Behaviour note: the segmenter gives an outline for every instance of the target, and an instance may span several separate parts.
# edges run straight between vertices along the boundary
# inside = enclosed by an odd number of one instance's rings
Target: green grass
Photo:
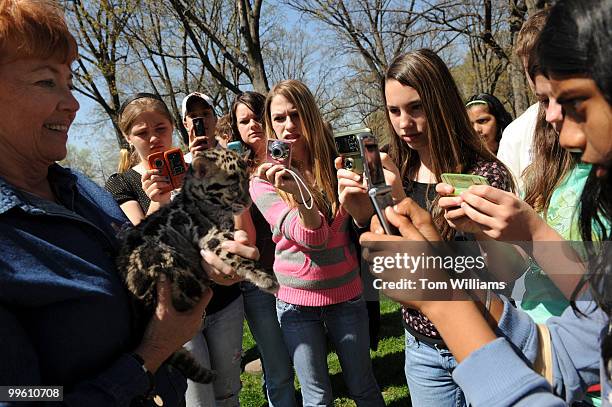
[[[386,405],[395,407],[404,406],[410,406],[410,401],[404,375],[404,332],[401,322],[401,313],[399,304],[386,299],[381,301],[381,326],[379,346],[377,352],[371,352],[374,372],[383,395]],[[262,389],[261,374],[242,373],[241,377],[243,386],[240,396],[240,402],[243,407],[263,407],[267,405]],[[355,406],[354,402],[350,399],[342,378],[342,374],[337,356],[334,352],[330,352],[327,357],[331,381],[335,398],[334,403],[335,407],[344,407]],[[243,365],[258,358],[254,341],[246,323],[243,341],[243,348],[244,352]],[[296,391],[299,395],[299,385],[296,378]]]

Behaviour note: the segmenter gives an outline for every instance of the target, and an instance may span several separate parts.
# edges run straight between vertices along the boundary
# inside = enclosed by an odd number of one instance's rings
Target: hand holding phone
[[[489,185],[488,180],[484,177],[476,175],[470,174],[443,173],[441,176],[441,181],[454,187],[454,192],[451,194],[455,196],[462,194],[461,193],[466,190],[472,185]]]
[[[376,137],[370,133],[360,133],[357,136],[364,165],[364,176],[368,189],[368,193],[380,223],[386,234],[390,235],[397,234],[396,229],[387,221],[385,213],[385,208],[394,204],[392,193],[392,187],[386,184],[380,154]]]
[[[211,141],[212,135],[207,135],[205,129],[204,118],[200,117],[192,118],[192,122],[193,136],[196,136],[190,142],[189,149],[192,154],[198,151],[206,150],[212,148],[215,143],[213,139]],[[191,133],[190,138],[191,140]]]

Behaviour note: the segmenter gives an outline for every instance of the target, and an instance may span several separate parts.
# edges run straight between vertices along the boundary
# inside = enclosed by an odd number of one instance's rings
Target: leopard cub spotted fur
[[[156,282],[163,273],[171,283],[173,305],[179,311],[189,310],[201,299],[203,291],[213,283],[202,269],[200,249],[212,251],[233,268],[239,276],[244,278],[267,292],[275,293],[279,287],[275,277],[260,269],[256,262],[225,251],[220,247],[223,241],[233,239],[234,225],[233,215],[240,213],[248,207],[251,201],[248,189],[248,178],[246,164],[236,152],[222,149],[212,149],[196,153],[180,193],[169,203],[150,215],[137,226],[125,232],[118,260],[118,268],[129,290],[135,299],[138,327],[141,339],[146,324],[155,309],[157,301]],[[186,349],[180,349],[167,361],[193,381],[208,383],[214,380],[214,372],[202,367]]]

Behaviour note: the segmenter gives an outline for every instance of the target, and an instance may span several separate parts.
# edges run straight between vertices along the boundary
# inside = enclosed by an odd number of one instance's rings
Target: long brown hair
[[[296,80],[285,80],[276,84],[271,90],[266,98],[264,114],[265,126],[264,130],[268,140],[277,138],[273,130],[271,118],[271,102],[275,96],[281,95],[294,105],[299,115],[302,127],[301,134],[305,141],[307,152],[307,162],[302,163],[312,170],[315,180],[315,185],[309,186],[314,188],[310,188],[316,204],[320,211],[328,218],[335,216],[340,206],[338,201],[336,172],[333,163],[337,154],[332,132],[330,128],[323,119],[314,97],[305,84]],[[279,190],[279,195],[292,206],[298,205],[291,195]]]
[[[478,160],[498,163],[502,168],[506,168],[487,148],[482,139],[475,132],[472,127],[460,93],[445,63],[430,49],[421,49],[397,57],[388,68],[382,85],[383,98],[387,81],[395,80],[405,86],[409,86],[415,89],[419,95],[427,121],[427,138],[432,164],[431,170],[438,181],[442,173],[463,173],[475,165]],[[388,111],[386,110],[387,123],[389,135],[389,154],[400,170],[402,180],[413,180],[417,173],[420,165],[419,153],[411,149],[393,130]],[[433,204],[433,219],[445,240],[453,238],[455,232],[444,219],[443,213],[436,205],[437,197]]]
[[[522,176],[525,180],[525,192],[524,201],[533,207],[536,211],[541,212],[545,215],[553,192],[564,178],[576,164],[576,160],[572,157],[571,153],[561,146],[558,135],[551,124],[547,123],[545,119],[546,113],[545,107],[540,102],[537,121],[532,144],[532,152],[534,159],[530,165],[524,169]]]
[[[532,152],[534,159],[530,165],[526,167],[521,175],[525,180],[525,194],[524,201],[533,207],[536,211],[541,212],[545,215],[549,205],[552,194],[559,184],[576,164],[577,160],[572,157],[571,153],[562,147],[558,135],[551,124],[546,121],[546,106],[540,101],[535,131],[532,143]],[[528,74],[533,84],[537,75],[544,75],[537,52],[538,39],[536,39],[528,56]]]

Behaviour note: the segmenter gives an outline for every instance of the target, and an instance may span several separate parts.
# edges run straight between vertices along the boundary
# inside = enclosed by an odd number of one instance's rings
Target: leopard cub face
[[[223,149],[209,149],[195,153],[191,164],[191,169],[183,187],[184,192],[189,194],[195,199],[205,199],[220,206],[230,208],[234,214],[239,214],[251,205],[249,190],[249,180],[246,163],[235,151]]]

